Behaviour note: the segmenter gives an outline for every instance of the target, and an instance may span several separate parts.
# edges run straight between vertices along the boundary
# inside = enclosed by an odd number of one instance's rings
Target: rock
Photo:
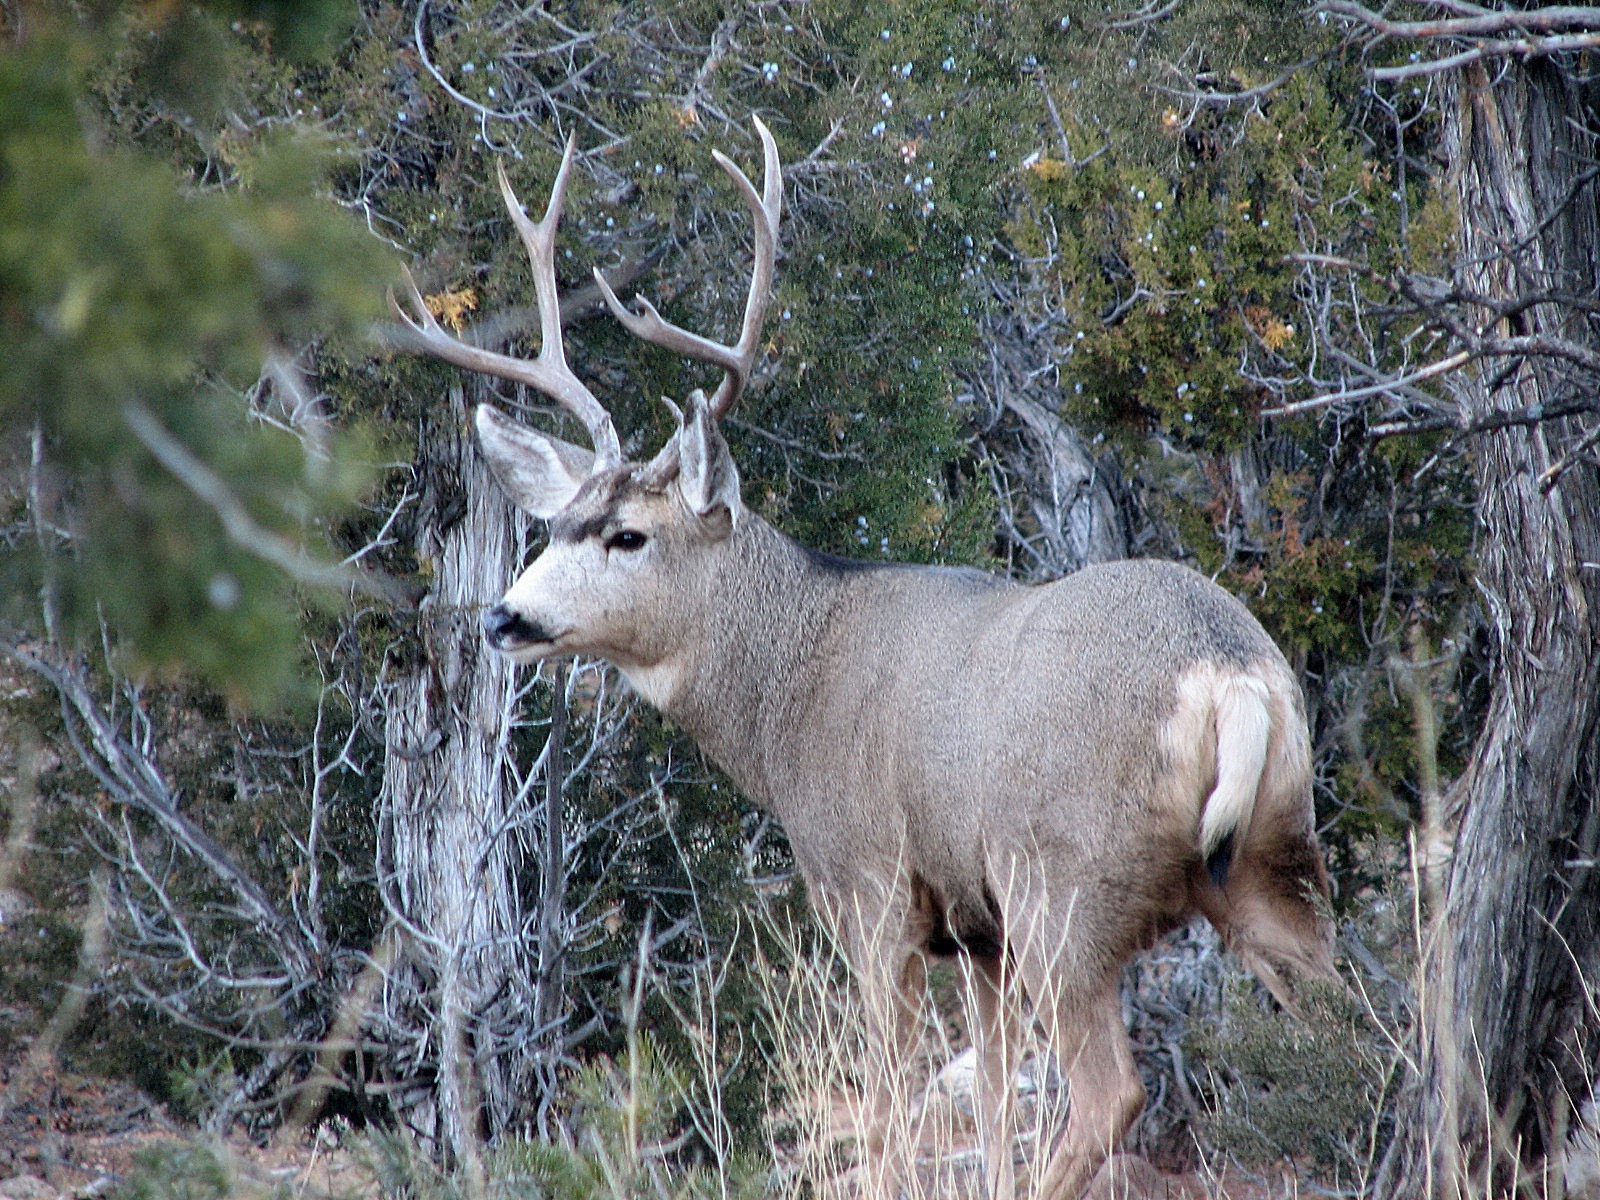
[[[967,1048],[945,1065],[934,1078],[930,1091],[951,1101],[958,1111],[969,1117],[973,1114],[976,1079],[976,1054],[972,1048]]]
[[[18,1175],[0,1182],[0,1197],[4,1200],[57,1200],[58,1190],[36,1176],[30,1175]]]

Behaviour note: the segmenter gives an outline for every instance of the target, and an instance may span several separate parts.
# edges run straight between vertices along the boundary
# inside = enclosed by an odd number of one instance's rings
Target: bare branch
[[[1462,435],[1470,435],[1519,426],[1531,426],[1600,410],[1600,401],[1584,399],[1562,404],[1536,405],[1521,409],[1499,412],[1471,421],[1466,420],[1459,411],[1434,417],[1386,422],[1369,426],[1365,435],[1372,440],[1382,440],[1390,437],[1452,430]]]
[[[287,933],[291,925],[266,893],[219,844],[180,811],[175,798],[156,766],[121,734],[91,692],[82,670],[77,665],[53,662],[14,641],[0,640],[0,650],[51,684],[60,697],[70,733],[79,724],[91,737],[94,751],[81,757],[112,798],[155,819],[179,847],[204,864],[217,880],[229,887],[238,903],[262,927],[276,934]]]
[[[1346,402],[1365,399],[1410,386],[1455,370],[1473,359],[1472,351],[1462,350],[1415,372],[1393,379],[1386,379],[1365,387],[1341,391],[1264,410],[1260,415],[1266,419],[1293,416],[1323,409]]]
[[[1538,485],[1543,493],[1548,494],[1559,482],[1562,477],[1582,460],[1600,443],[1600,423],[1597,423],[1576,445],[1559,460],[1539,476]]]
[[[1464,17],[1430,21],[1394,21],[1352,0],[1324,0],[1312,10],[1352,18],[1385,36],[1413,40],[1458,37],[1480,37],[1486,35],[1600,31],[1600,6],[1550,5],[1531,9],[1481,10]]]
[[[537,305],[512,305],[490,315],[472,327],[470,334],[471,344],[490,349],[502,348],[514,337],[538,328],[540,319]],[[605,309],[604,293],[600,285],[591,281],[571,290],[562,297],[560,307],[562,326],[569,326]],[[645,253],[625,259],[612,272],[618,288],[627,287],[657,267],[665,258],[670,246],[670,240],[661,239]],[[385,340],[393,340],[392,335],[386,335]]]
[[[1464,16],[1432,21],[1394,21],[1352,0],[1324,0],[1315,11],[1355,20],[1375,34],[1373,44],[1386,39],[1417,41],[1455,41],[1469,43],[1464,49],[1444,57],[1397,66],[1369,68],[1368,74],[1377,82],[1394,82],[1437,74],[1488,58],[1513,57],[1524,60],[1600,47],[1600,7],[1555,5],[1525,10],[1490,11],[1474,9]],[[1461,6],[1449,6],[1455,11],[1462,11]]]
[[[396,583],[371,572],[315,560],[296,542],[260,527],[228,484],[169,432],[156,416],[138,400],[125,402],[122,413],[125,423],[151,454],[192,494],[209,506],[237,546],[286,572],[291,578],[306,585],[344,590],[354,589],[376,597],[402,603],[405,591]]]
[[[1236,91],[1206,90],[1173,87],[1157,84],[1155,90],[1190,103],[1197,108],[1224,109],[1260,102],[1279,90],[1290,81],[1332,55],[1332,51],[1293,64],[1267,82]],[[1215,76],[1197,77],[1196,82],[1206,83]]]
[[[1143,7],[1133,12],[1114,16],[1105,23],[1103,28],[1109,30],[1121,30],[1144,27],[1157,23],[1176,11],[1179,6],[1179,0],[1167,0],[1166,4],[1158,0],[1149,0]]]
[[[477,113],[483,118],[507,121],[517,121],[522,118],[519,114],[487,107],[467,96],[452,85],[437,68],[427,51],[425,34],[428,6],[428,0],[420,0],[413,26],[413,42],[419,58],[431,77],[457,102]]]

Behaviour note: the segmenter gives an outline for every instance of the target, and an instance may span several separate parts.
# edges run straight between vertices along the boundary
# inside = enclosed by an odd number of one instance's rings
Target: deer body
[[[1195,573],[1164,562],[1132,562],[1093,567],[1054,583],[1024,587],[977,571],[850,563],[809,552],[753,516],[745,516],[693,622],[701,632],[640,690],[694,738],[746,794],[782,821],[812,888],[836,894],[867,869],[888,880],[902,874],[943,903],[935,917],[951,941],[996,944],[997,880],[986,877],[985,859],[1001,854],[1046,853],[1087,863],[1122,863],[1147,874],[1152,842],[1185,873],[1123,890],[1127,908],[1152,934],[1192,912],[1187,875],[1204,872],[1198,824],[1214,781],[1213,755],[1198,751],[1177,762],[1163,746],[1163,728],[1183,721],[1178,680],[1229,674],[1258,679],[1281,699],[1277,727],[1292,730],[1296,691],[1277,649],[1239,603]],[[1151,891],[1152,910],[1131,899]]]
[[[854,563],[802,548],[742,505],[737,470],[716,424],[749,378],[772,268],[779,202],[775,145],[759,123],[768,163],[764,197],[722,158],[757,218],[757,268],[739,344],[724,347],[668,325],[649,305],[632,314],[606,291],[615,313],[642,336],[725,368],[716,398],[692,395],[676,435],[649,464],[624,463],[610,419],[561,358],[552,247],[571,146],[544,221],[532,223],[500,181],[535,268],[545,339],[537,361],[507,359],[451,339],[420,305],[407,321],[425,349],[458,364],[528,382],[555,396],[590,428],[594,455],[479,408],[479,441],[498,478],[524,510],[550,522],[550,544],[484,619],[490,644],[524,661],[578,653],[613,661],[642,695],[685,729],[749,797],[781,820],[810,891],[865,978],[898,997],[877,1035],[890,1059],[908,1052],[927,955],[961,955],[971,966],[980,1065],[979,1096],[991,1195],[1012,1189],[1010,1107],[1019,983],[1065,1072],[1072,1102],[1066,1130],[1038,1185],[1038,1195],[1076,1200],[1144,1102],[1116,995],[1120,969],[1141,946],[1200,911],[1286,1005],[1293,1002],[1284,974],[1331,976],[1329,928],[1314,906],[1328,885],[1312,826],[1308,737],[1299,687],[1277,647],[1240,602],[1188,568],[1145,560],[1090,567],[1058,582],[1028,587],[968,569]]]

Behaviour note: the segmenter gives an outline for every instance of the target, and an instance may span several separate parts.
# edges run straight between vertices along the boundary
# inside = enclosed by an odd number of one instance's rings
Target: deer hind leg
[[[976,1017],[973,1041],[978,1065],[976,1105],[984,1156],[987,1200],[1011,1200],[1015,1193],[1013,1085],[1020,1056],[1021,1025],[1011,984],[1012,969],[1003,956],[970,958]]]
[[[1318,899],[1327,895],[1327,878],[1320,854],[1311,835],[1297,831],[1276,831],[1268,829],[1247,841],[1230,870],[1224,888],[1218,889],[1206,878],[1196,889],[1197,905],[1218,931],[1226,944],[1265,985],[1280,1005],[1292,1013],[1298,1011],[1293,986],[1306,979],[1337,980],[1328,921],[1318,908]]]
[[[1114,981],[1096,996],[1079,998],[1069,986],[1046,1002],[1031,985],[1029,991],[1069,1086],[1069,1114],[1066,1129],[1033,1193],[1045,1200],[1078,1200],[1088,1190],[1144,1106],[1145,1092],[1135,1064]],[[1039,990],[1048,995],[1052,984],[1047,980]]]
[[[1103,868],[1073,852],[1047,856],[1034,847],[1031,852],[996,858],[990,867],[993,893],[1000,898],[1008,945],[1034,1017],[1067,1082],[1069,1106],[1065,1130],[1042,1168],[1035,1162],[1027,1196],[1041,1200],[1079,1200],[1144,1107],[1145,1094],[1122,1018],[1118,989],[1119,968],[1136,940],[1125,926],[1130,897],[1138,883],[1107,878]],[[1052,888],[1051,880],[1078,881],[1070,886]]]

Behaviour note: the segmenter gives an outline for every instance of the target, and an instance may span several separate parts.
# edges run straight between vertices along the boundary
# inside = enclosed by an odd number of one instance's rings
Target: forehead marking
[[[598,514],[583,518],[565,514],[551,523],[551,541],[560,543],[575,544],[600,534],[610,522],[612,510],[608,508]]]
[[[625,470],[609,476],[597,477],[586,482],[566,509],[550,521],[550,537],[553,542],[576,543],[598,535],[615,522],[618,508],[633,495],[643,494],[632,472]]]

